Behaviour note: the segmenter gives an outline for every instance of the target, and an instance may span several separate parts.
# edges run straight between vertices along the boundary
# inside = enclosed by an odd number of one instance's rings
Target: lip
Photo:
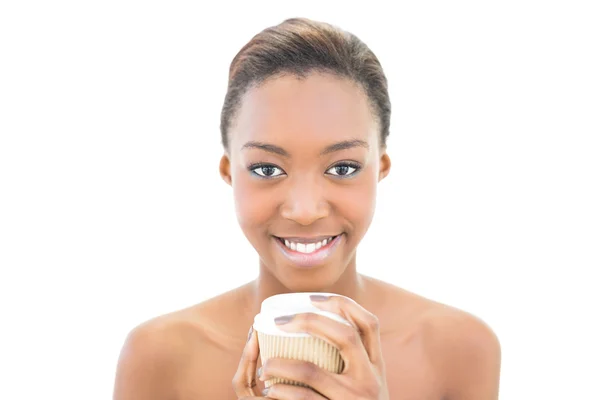
[[[337,235],[331,242],[310,254],[303,253],[292,250],[285,246],[278,237],[272,237],[281,252],[295,266],[302,268],[310,268],[315,267],[323,263],[328,257],[332,255],[340,243],[344,235],[343,233]],[[323,239],[330,237],[330,236],[327,237],[323,237]],[[304,240],[308,240],[307,238],[303,238]]]
[[[324,235],[320,236],[308,237],[276,236],[278,238],[287,240],[291,242],[302,243],[315,243],[333,237],[341,235],[338,233],[339,234]]]

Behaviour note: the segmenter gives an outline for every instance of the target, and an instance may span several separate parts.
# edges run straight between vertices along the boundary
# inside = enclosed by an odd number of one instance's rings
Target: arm
[[[113,400],[170,400],[175,399],[173,387],[173,378],[178,366],[176,346],[177,342],[168,328],[160,325],[153,320],[137,327],[128,335],[121,352],[118,363],[113,396]]]

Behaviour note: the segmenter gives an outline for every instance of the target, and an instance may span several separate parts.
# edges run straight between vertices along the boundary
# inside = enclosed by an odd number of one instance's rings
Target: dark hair
[[[379,121],[381,143],[384,147],[389,131],[391,109],[386,78],[382,67],[374,53],[357,37],[330,24],[302,18],[292,18],[284,21],[277,26],[269,27],[253,37],[236,55],[230,65],[228,87],[221,114],[221,138],[224,149],[228,149],[228,131],[241,103],[241,99],[250,87],[259,85],[268,79],[287,74],[291,74],[301,79],[306,77],[312,72],[324,72],[351,79],[362,86]]]

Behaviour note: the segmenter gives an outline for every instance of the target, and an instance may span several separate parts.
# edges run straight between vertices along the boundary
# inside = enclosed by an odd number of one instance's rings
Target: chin
[[[282,286],[292,292],[315,292],[326,291],[337,283],[351,264],[355,256],[355,252],[348,253],[348,234],[340,234],[338,238],[333,240],[326,246],[311,254],[301,254],[289,249],[279,240],[272,238],[262,249],[267,257],[261,257],[263,267]]]
[[[300,270],[295,267],[287,265],[280,265],[272,272],[275,279],[283,286],[291,292],[317,292],[326,291],[338,282],[345,269],[340,270],[339,266],[335,266],[331,264],[327,264],[308,270]]]

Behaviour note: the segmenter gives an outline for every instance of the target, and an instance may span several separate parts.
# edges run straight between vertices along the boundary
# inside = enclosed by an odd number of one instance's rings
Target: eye
[[[266,178],[271,178],[283,175],[284,174],[283,170],[273,165],[267,164],[260,164],[256,165],[253,165],[248,168],[253,173],[261,177]]]
[[[360,168],[359,164],[344,162],[336,165],[330,168],[327,172],[327,174],[340,177],[349,177],[355,174]]]

